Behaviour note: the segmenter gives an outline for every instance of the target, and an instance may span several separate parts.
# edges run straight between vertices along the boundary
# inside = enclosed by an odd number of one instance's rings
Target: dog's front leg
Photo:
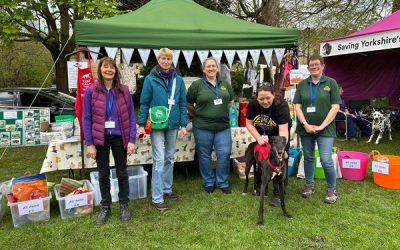
[[[379,131],[379,133],[376,141],[375,144],[378,144],[380,139],[382,138],[383,131]]]
[[[261,185],[260,192],[260,200],[258,214],[258,225],[263,225],[264,223],[263,224],[264,218],[263,220],[264,206],[264,199],[266,186],[268,181],[266,172],[267,171],[262,171]],[[265,168],[263,169],[265,170]]]
[[[284,216],[289,217],[287,218],[292,218],[292,217],[287,211],[285,205],[285,195],[284,180],[284,176],[281,176],[281,177],[278,182],[279,182],[278,188],[281,202],[281,208]]]
[[[372,129],[371,135],[368,141],[366,142],[369,143],[370,143],[375,133],[375,131],[376,130]]]
[[[388,126],[387,127],[389,136],[389,140],[392,140],[391,129],[391,125],[389,120],[388,122]]]

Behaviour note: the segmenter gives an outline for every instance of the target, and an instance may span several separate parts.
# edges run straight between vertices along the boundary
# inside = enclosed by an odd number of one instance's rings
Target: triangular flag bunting
[[[113,59],[115,59],[115,58],[118,48],[106,47],[105,48],[106,52],[108,56],[109,57]]]
[[[232,66],[232,65],[234,58],[235,54],[235,50],[224,50],[224,53],[227,59],[229,66],[230,69]]]
[[[246,67],[246,62],[248,51],[249,50],[236,50],[236,52],[238,55],[240,60],[243,67]]]
[[[208,57],[209,51],[207,50],[198,50],[196,51],[199,58],[201,62],[202,65],[203,63]]]
[[[273,49],[262,49],[262,51],[264,55],[266,61],[269,66],[271,65],[271,61],[272,57]]]
[[[150,53],[150,49],[138,49],[138,51],[144,65],[146,66]]]
[[[152,49],[154,54],[155,54],[156,59],[157,58],[159,53],[159,50],[157,49]]]
[[[90,53],[89,51],[92,60],[94,64],[97,60],[99,51],[100,51],[100,47],[88,47],[89,50],[93,52],[97,52],[95,53]]]
[[[277,58],[278,64],[279,66],[283,58],[285,50],[284,48],[274,48],[275,54]]]
[[[176,68],[177,66],[177,65],[179,58],[180,54],[180,50],[178,49],[174,50],[173,51],[173,63]]]
[[[258,65],[258,63],[260,55],[260,50],[258,49],[254,49],[256,50],[249,50],[251,56],[255,65]]]
[[[131,59],[133,54],[134,50],[133,48],[121,48],[121,49],[123,56],[124,61],[123,59],[123,61],[124,63],[129,65]]]
[[[196,50],[182,50],[182,52],[185,58],[186,62],[188,66],[188,68],[190,68],[193,58],[195,51]]]
[[[210,50],[210,51],[212,55],[217,61],[219,64],[220,62],[222,57],[223,51],[221,50]]]

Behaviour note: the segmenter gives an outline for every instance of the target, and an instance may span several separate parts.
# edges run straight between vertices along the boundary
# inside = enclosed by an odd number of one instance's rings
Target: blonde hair
[[[157,57],[157,61],[158,60],[163,56],[164,56],[168,57],[172,59],[173,58],[173,54],[172,50],[171,50],[168,48],[161,48],[159,51],[159,53]]]

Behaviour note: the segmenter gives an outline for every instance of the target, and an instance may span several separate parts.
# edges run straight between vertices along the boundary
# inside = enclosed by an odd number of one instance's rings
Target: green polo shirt
[[[218,131],[226,129],[230,127],[229,112],[228,102],[233,100],[234,94],[231,86],[227,82],[219,80],[218,89],[218,98],[222,98],[222,104],[216,105],[215,106],[214,102],[217,98],[215,87],[202,78],[192,83],[188,90],[187,95],[187,103],[194,104],[195,106],[195,111],[193,119],[193,124],[196,128],[208,130],[213,131]]]
[[[293,104],[302,104],[302,110],[307,122],[313,125],[321,125],[331,108],[331,104],[341,104],[341,100],[337,84],[335,80],[326,76],[322,76],[317,94],[313,105],[316,109],[316,112],[311,113],[307,113],[307,107],[311,107],[310,88],[310,77],[302,81],[297,85],[297,89],[294,97]],[[336,137],[336,126],[334,120],[322,131],[318,133],[319,135],[332,137]],[[309,135],[299,121],[295,131],[300,135]],[[315,93],[317,86],[318,85],[312,84],[313,93]]]

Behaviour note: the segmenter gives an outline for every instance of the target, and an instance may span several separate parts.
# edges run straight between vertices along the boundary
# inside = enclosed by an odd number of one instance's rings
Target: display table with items
[[[82,169],[81,151],[81,143],[78,137],[72,137],[66,140],[58,140],[50,141],[44,161],[41,169],[41,173],[59,170],[65,170]],[[152,164],[152,157],[151,140],[149,134],[141,138],[136,141],[136,148],[133,155],[127,157],[127,165],[135,165]],[[240,127],[236,128],[232,128],[232,147],[231,158],[236,158],[244,155],[247,145],[254,140],[251,135],[245,127]],[[193,161],[195,152],[195,142],[193,133],[189,132],[184,138],[178,138],[176,148],[175,161],[180,162]],[[84,156],[85,168],[97,168],[96,161],[90,158],[86,157],[86,147],[84,147]],[[110,161],[112,166],[115,164],[111,153],[110,154]],[[212,158],[216,158],[214,152]]]

